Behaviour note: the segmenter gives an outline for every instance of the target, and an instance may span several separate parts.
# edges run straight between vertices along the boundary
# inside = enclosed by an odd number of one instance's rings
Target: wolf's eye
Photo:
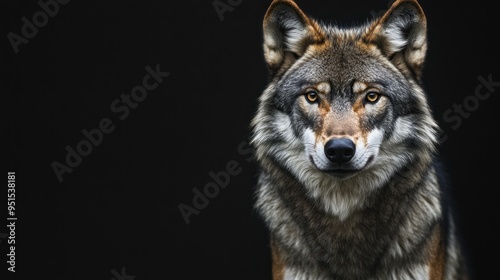
[[[306,92],[305,96],[307,101],[310,103],[313,103],[317,101],[318,97],[318,93],[316,92],[311,90],[311,91]]]
[[[370,92],[368,92],[365,98],[366,98],[367,101],[371,103],[374,103],[378,101],[380,97],[380,94],[376,92],[372,91]]]

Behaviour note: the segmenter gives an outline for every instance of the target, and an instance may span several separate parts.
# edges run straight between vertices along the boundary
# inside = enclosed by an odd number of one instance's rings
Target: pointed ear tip
[[[420,5],[417,0],[396,0],[386,12],[380,19],[378,23],[386,24],[392,22],[391,18],[392,19],[398,18],[402,15],[406,15],[411,14],[413,21],[422,23],[425,29],[427,19],[425,13]]]
[[[292,7],[296,9],[298,9],[298,6],[294,1],[290,0],[273,0],[270,4],[268,10],[268,12],[278,7],[284,7],[284,8],[288,7]]]
[[[273,0],[272,2],[271,0],[271,5],[276,4],[282,3],[283,4],[294,4],[296,5],[295,1],[291,0]]]
[[[296,3],[294,1],[290,0],[274,0],[270,2],[269,9],[273,8],[279,5],[289,5],[296,6]]]
[[[407,7],[411,7],[415,9],[420,16],[424,16],[425,18],[424,14],[423,9],[419,1],[415,0],[396,0],[393,4],[394,7],[402,7],[406,6]]]
[[[282,18],[283,14],[292,15],[296,15],[301,21],[305,22],[307,21],[307,17],[305,14],[298,6],[293,0],[273,0],[267,10],[264,16],[263,21],[265,26],[270,23],[275,21],[276,18],[275,15],[279,15],[278,18]]]
[[[402,4],[407,3],[405,4],[410,4],[418,6],[420,6],[420,4],[418,0],[395,0],[393,3],[393,5]]]
[[[273,0],[269,5],[265,14],[264,19],[265,19],[269,18],[270,14],[276,10],[276,8],[282,5],[288,5],[288,1],[286,0]]]

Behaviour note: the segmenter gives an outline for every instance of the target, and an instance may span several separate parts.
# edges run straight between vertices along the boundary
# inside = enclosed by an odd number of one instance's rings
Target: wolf
[[[327,279],[342,280],[471,279],[458,229],[439,155],[439,134],[441,130],[435,118],[423,82],[423,68],[428,46],[426,17],[420,4],[415,0],[397,0],[381,16],[353,26],[342,26],[321,22],[307,15],[292,0],[273,0],[263,18],[263,54],[269,77],[265,88],[258,98],[255,113],[251,120],[251,143],[259,170],[255,194],[255,208],[268,230],[272,262],[272,279],[320,280]]]

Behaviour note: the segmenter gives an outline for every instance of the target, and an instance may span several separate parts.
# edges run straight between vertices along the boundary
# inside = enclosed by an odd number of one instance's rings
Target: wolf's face
[[[318,48],[312,48],[276,82],[272,103],[283,122],[279,128],[281,133],[291,133],[295,139],[302,142],[304,155],[315,168],[339,178],[349,177],[377,162],[381,145],[395,133],[405,133],[409,132],[395,130],[395,118],[415,113],[409,104],[419,103],[412,91],[412,86],[396,68],[374,47],[352,39],[340,38],[334,37],[346,37],[345,33],[337,34],[333,30],[329,35],[337,44],[328,41]]]
[[[294,2],[276,0],[271,5],[264,19],[264,53],[271,75],[270,83],[261,97],[259,110],[253,121],[254,133],[253,143],[257,148],[257,158],[266,165],[266,158],[295,174],[309,175],[297,177],[318,180],[322,174],[327,174],[335,181],[343,181],[358,177],[363,173],[365,181],[387,180],[395,170],[402,167],[415,156],[415,150],[435,144],[437,127],[430,113],[424,92],[420,86],[421,71],[426,51],[425,17],[420,7],[414,1],[399,1],[383,17],[361,27],[343,29],[319,24],[305,15]]]

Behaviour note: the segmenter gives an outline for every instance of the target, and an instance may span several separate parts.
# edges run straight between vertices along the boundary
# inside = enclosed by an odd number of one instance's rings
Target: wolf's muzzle
[[[341,164],[349,161],[354,157],[356,147],[353,141],[347,138],[335,138],[327,141],[324,147],[324,151],[327,158],[333,163]]]

